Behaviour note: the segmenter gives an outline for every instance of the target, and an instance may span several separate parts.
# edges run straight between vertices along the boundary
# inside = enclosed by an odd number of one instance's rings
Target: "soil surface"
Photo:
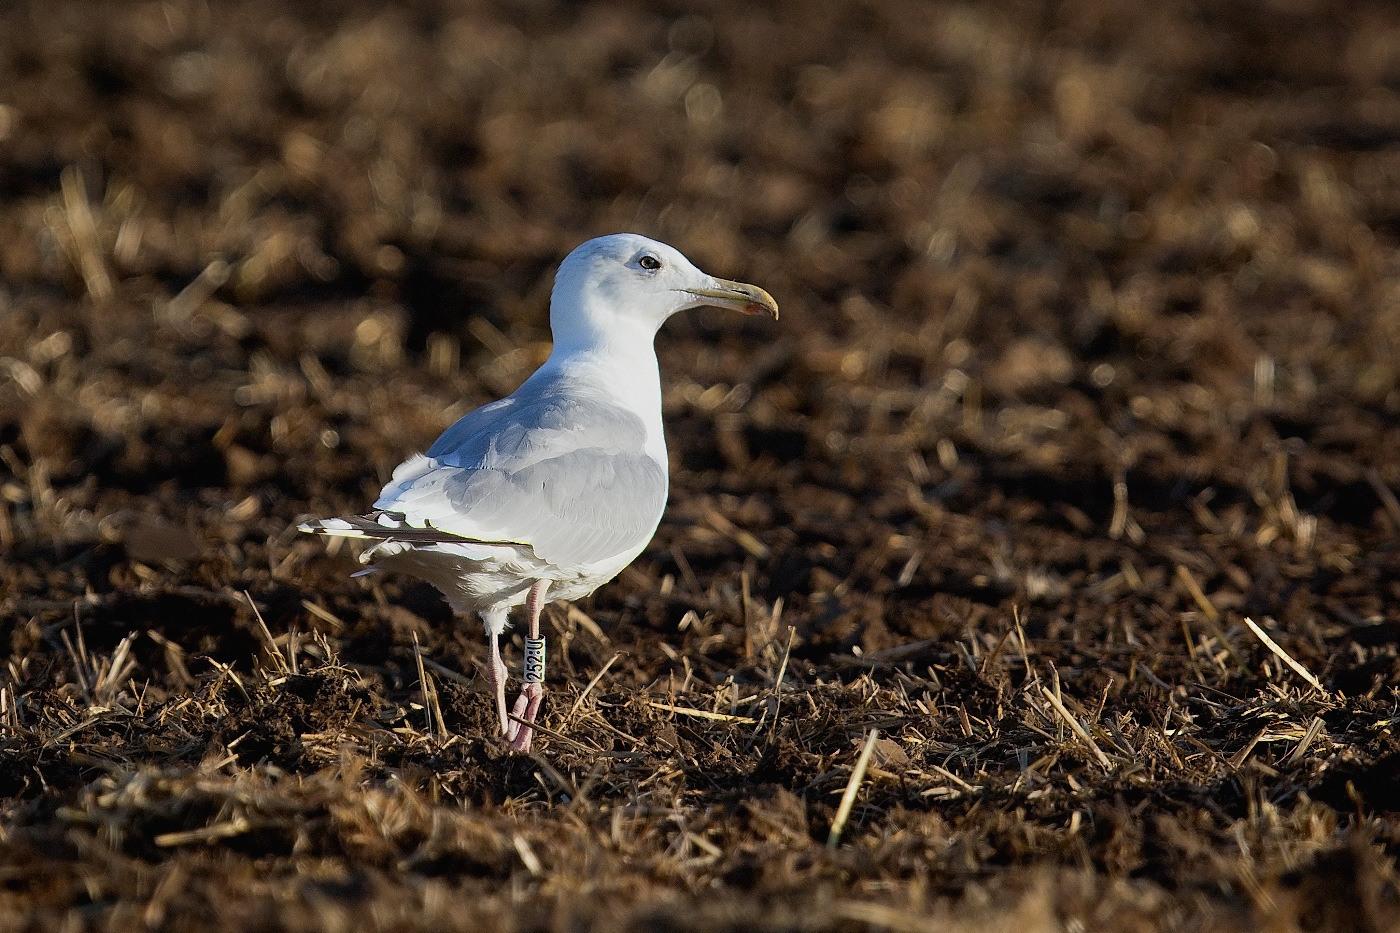
[[[700,2],[93,2],[21,0],[0,8],[0,631],[0,927],[16,930],[890,930],[1387,930],[1400,926],[1400,502],[1400,7],[1370,2]],[[355,549],[296,533],[298,520],[364,511],[395,464],[468,410],[510,391],[548,354],[547,304],[554,266],[583,238],[624,229],[664,238],[712,273],[763,285],[783,306],[778,323],[705,309],[676,317],[658,337],[672,472],[671,502],[655,540],[633,566],[586,601],[547,610],[551,673],[536,755],[511,755],[494,732],[479,624],[456,618],[428,585],[388,574],[353,579]]]

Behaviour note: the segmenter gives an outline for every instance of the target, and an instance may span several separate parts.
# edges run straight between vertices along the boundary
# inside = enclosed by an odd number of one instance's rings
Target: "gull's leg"
[[[531,726],[537,715],[544,692],[544,639],[540,634],[540,617],[544,604],[544,597],[549,585],[549,580],[536,580],[526,598],[526,607],[529,620],[524,671],[524,685],[514,707],[513,715],[524,722],[511,721],[507,736],[510,747],[517,752],[529,753],[533,730]]]
[[[499,645],[499,634],[495,632],[488,632],[489,645],[487,671],[488,681],[494,693],[502,733],[509,736],[515,726],[507,717],[506,692],[507,668],[501,656]]]
[[[493,606],[481,612],[481,618],[487,634],[488,645],[487,674],[488,682],[494,694],[501,731],[509,737],[513,726],[508,717],[505,694],[508,671],[505,663],[502,658],[499,643],[499,636],[506,626],[508,610],[503,607]]]

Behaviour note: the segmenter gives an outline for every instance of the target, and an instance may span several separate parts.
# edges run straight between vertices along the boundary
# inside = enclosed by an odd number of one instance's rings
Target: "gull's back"
[[[643,419],[583,376],[542,370],[509,397],[474,410],[447,429],[424,455],[402,464],[375,504],[378,510],[403,514],[405,524],[479,542],[506,543],[529,547],[540,560],[563,569],[601,563],[638,552],[652,536],[667,502],[667,467],[644,449],[649,432]]]

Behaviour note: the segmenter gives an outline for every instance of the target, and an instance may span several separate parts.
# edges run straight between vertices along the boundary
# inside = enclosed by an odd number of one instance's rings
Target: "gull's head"
[[[650,340],[665,320],[678,311],[705,305],[736,310],[748,314],[766,313],[778,318],[778,306],[772,297],[761,288],[708,275],[694,266],[681,252],[666,244],[635,234],[617,234],[589,240],[570,252],[557,271],[551,301],[551,327],[556,343],[591,343],[626,334],[639,334]]]

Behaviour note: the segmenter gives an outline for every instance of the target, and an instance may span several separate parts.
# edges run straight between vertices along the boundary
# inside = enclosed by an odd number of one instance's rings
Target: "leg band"
[[[523,681],[527,684],[535,683],[540,684],[544,683],[546,656],[546,640],[542,637],[537,639],[526,637],[525,642],[525,652],[523,670]]]

